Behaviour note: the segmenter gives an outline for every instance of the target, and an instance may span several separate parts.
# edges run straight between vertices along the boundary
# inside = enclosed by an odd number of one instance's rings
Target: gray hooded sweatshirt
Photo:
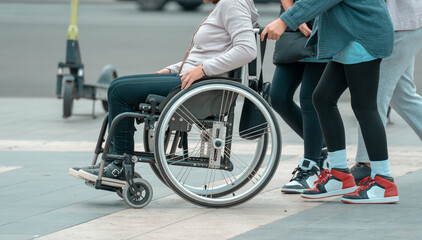
[[[256,42],[252,27],[253,23],[257,21],[258,15],[253,0],[220,0],[216,5],[211,13],[198,30],[193,39],[193,45],[191,50],[180,74],[182,76],[187,70],[203,64],[204,73],[208,76],[224,75],[228,72],[244,65],[256,58]],[[182,62],[180,62],[167,67],[173,74],[178,72]]]
[[[386,0],[387,4],[394,26],[395,31],[415,30],[422,27],[422,0]]]

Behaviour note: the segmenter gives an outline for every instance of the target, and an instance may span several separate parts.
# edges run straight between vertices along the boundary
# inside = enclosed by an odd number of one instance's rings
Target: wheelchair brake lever
[[[151,106],[151,110],[148,118],[146,119],[149,120],[144,123],[147,124],[148,124],[148,130],[150,129],[154,129],[154,122],[155,124],[154,116],[156,111],[156,107],[157,103],[155,99],[152,99],[150,102]]]
[[[271,105],[270,102],[271,104],[270,97],[270,93],[271,83],[269,82],[265,82],[263,85],[262,93],[262,97]]]
[[[155,99],[151,99],[150,103],[151,105],[151,111],[150,115],[154,115],[156,111],[156,100]]]

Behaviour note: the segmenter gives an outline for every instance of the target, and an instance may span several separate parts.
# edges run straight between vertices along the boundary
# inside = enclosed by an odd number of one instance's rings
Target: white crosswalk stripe
[[[5,172],[10,171],[21,168],[21,166],[0,166],[0,173],[4,173]]]

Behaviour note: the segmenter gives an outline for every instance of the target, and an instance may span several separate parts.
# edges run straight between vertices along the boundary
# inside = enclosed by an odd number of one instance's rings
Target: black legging
[[[373,61],[354,64],[343,64],[335,62],[329,62],[313,95],[313,102],[317,111],[326,144],[329,152],[345,149],[345,133],[343,123],[337,107],[338,100],[344,91],[349,87],[352,108],[361,128],[368,154],[371,161],[384,160],[388,159],[387,144],[385,130],[377,109],[377,93],[379,78],[379,73],[381,58]]]
[[[300,137],[304,139],[304,157],[311,160],[318,162],[321,156],[321,150],[323,146],[323,137],[316,112],[312,103],[312,95],[314,90],[317,85],[326,65],[325,63],[314,63],[296,62],[296,63],[276,65],[270,93],[272,106],[274,109],[283,119]],[[293,100],[294,94],[301,83],[300,96],[300,108]]]

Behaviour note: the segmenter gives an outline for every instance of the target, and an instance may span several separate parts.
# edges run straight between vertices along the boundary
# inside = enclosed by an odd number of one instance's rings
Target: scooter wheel
[[[74,82],[72,81],[66,81],[64,87],[63,106],[63,118],[67,118],[71,116],[72,112],[73,104],[74,90],[75,92],[74,86]]]

